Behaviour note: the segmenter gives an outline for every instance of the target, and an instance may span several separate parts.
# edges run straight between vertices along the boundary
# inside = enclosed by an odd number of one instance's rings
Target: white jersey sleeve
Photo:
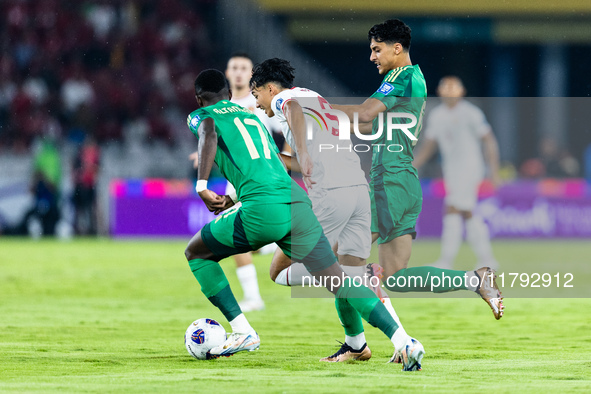
[[[472,129],[477,137],[480,138],[484,137],[487,134],[492,131],[490,125],[487,121],[483,111],[479,108],[473,105],[472,108],[472,117],[473,127]]]
[[[287,122],[287,120],[284,111],[284,107],[287,102],[294,99],[293,89],[289,89],[281,92],[274,97],[271,103],[271,107],[275,116],[271,119],[276,119],[288,145],[291,147],[294,154],[297,155],[297,149],[295,144],[295,140]]]
[[[274,96],[273,101],[272,99],[271,105],[273,112],[278,119],[280,123],[286,121],[284,110],[284,105],[290,100],[294,99],[293,89],[287,89]]]
[[[439,107],[436,107],[429,113],[426,119],[425,125],[424,138],[428,139],[437,140],[441,133],[442,128],[439,113]]]

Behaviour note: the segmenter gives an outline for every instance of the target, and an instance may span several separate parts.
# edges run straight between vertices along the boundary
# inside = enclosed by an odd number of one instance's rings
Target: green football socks
[[[189,265],[195,277],[201,286],[201,290],[208,300],[222,312],[228,321],[231,321],[242,313],[240,308],[231,290],[227,279],[219,263],[211,260],[201,259],[194,259],[189,261]]]
[[[465,271],[447,269],[443,269],[427,266],[422,266],[403,269],[398,271],[393,275],[382,281],[385,287],[394,292],[428,292],[441,293],[459,290],[468,290],[466,283],[469,274]]]
[[[350,277],[346,277],[342,287],[337,291],[335,304],[342,324],[345,329],[346,336],[354,336],[360,334],[363,330],[361,317],[373,326],[378,328],[391,338],[399,326],[376,295],[368,288],[364,286],[354,286]]]

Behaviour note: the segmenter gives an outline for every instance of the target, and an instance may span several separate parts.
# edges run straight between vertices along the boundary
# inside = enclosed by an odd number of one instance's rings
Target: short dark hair
[[[274,82],[279,84],[284,88],[292,88],[293,85],[295,69],[291,66],[289,61],[277,58],[273,58],[265,60],[261,63],[254,66],[252,76],[250,80],[250,84],[251,88],[261,87],[262,86],[269,82]]]
[[[232,54],[228,60],[235,58],[245,58],[251,61],[252,63],[252,58],[245,52],[236,52]]]
[[[408,51],[410,49],[411,39],[411,28],[399,19],[389,19],[382,23],[374,25],[368,32],[368,38],[370,42],[373,39],[378,42],[385,42],[388,44],[400,43],[404,50]]]
[[[201,72],[197,77],[194,84],[196,96],[197,95],[201,96],[205,94],[216,95],[221,93],[225,90],[228,91],[229,87],[228,83],[224,75],[221,71],[214,69],[208,69]]]
[[[455,80],[463,87],[464,87],[462,79],[456,75],[455,75],[449,74],[451,75],[446,75],[441,78],[439,82],[439,86],[440,85],[445,81],[448,80]]]

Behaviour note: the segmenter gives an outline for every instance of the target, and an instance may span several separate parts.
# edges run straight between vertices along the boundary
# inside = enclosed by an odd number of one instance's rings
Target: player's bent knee
[[[276,269],[275,270],[273,266],[271,266],[270,271],[270,279],[274,282],[275,282],[277,277],[281,271],[280,271]]]
[[[275,281],[280,271],[273,262],[272,263],[270,266],[269,272],[270,278],[273,281]]]
[[[188,245],[184,252],[185,256],[188,261],[199,258],[201,257],[199,256],[191,250],[191,246],[189,245]]]
[[[204,259],[218,261],[222,258],[220,258],[215,256],[204,243],[199,232],[191,240],[188,244],[186,248],[184,254],[188,262],[195,259]]]
[[[275,252],[271,263],[269,272],[271,280],[276,281],[277,277],[283,270],[291,265],[291,259],[284,254],[282,250],[279,247]]]

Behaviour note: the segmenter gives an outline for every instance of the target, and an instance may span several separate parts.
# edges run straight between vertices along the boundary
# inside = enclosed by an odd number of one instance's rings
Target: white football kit
[[[491,128],[481,110],[471,103],[465,100],[461,100],[454,107],[450,107],[443,103],[434,108],[428,115],[424,134],[424,138],[435,140],[439,147],[442,158],[442,167],[446,191],[445,204],[457,209],[471,211],[476,205],[479,185],[484,178],[485,170],[481,141],[482,137],[491,132]]]
[[[338,136],[333,134],[333,130],[338,130],[338,123],[325,113],[332,108],[329,103],[316,92],[306,89],[295,87],[284,91],[274,97],[271,104],[272,109],[281,126],[284,137],[296,156],[297,148],[293,134],[289,127],[284,113],[285,105],[288,101],[296,99],[302,108],[307,123],[312,124],[313,138],[306,138],[308,152],[313,162],[312,181],[316,182],[308,192],[313,205],[313,210],[319,221],[327,238],[333,247],[338,241],[338,254],[364,258],[369,258],[371,247],[371,211],[367,180],[360,164],[359,158],[355,152],[335,149],[321,150],[320,146],[337,146],[339,142]]]

